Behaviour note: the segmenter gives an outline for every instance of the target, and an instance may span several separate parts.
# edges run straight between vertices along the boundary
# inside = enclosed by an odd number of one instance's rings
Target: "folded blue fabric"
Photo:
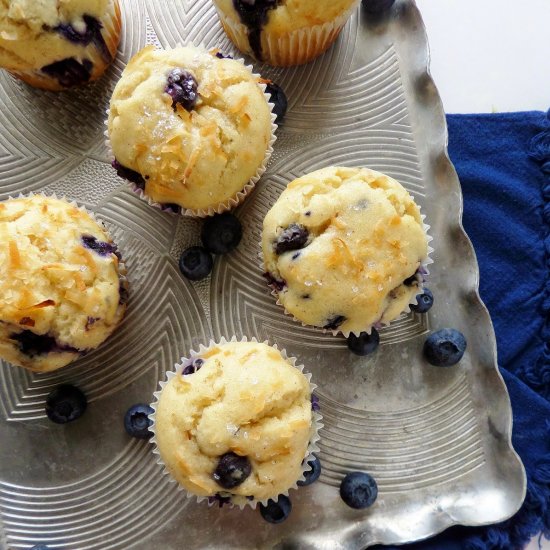
[[[474,245],[480,269],[480,293],[491,314],[497,338],[498,361],[511,398],[514,422],[513,443],[525,466],[528,480],[528,490],[524,505],[514,517],[504,523],[482,528],[455,527],[432,539],[399,547],[408,550],[521,550],[533,536],[541,533],[550,539],[550,119],[550,111],[471,115],[448,115],[449,153],[461,181],[464,203],[463,224]]]

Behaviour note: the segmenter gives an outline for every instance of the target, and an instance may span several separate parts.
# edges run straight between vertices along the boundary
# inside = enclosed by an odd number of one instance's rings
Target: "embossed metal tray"
[[[427,41],[420,15],[413,1],[398,0],[387,18],[369,22],[359,8],[332,49],[313,63],[292,69],[256,68],[283,86],[289,98],[289,112],[279,132],[271,164],[251,197],[236,211],[244,225],[244,237],[238,251],[217,260],[210,280],[195,285],[181,278],[176,264],[180,250],[198,241],[199,222],[170,215],[152,208],[128,191],[111,169],[103,135],[103,120],[111,91],[129,57],[148,42],[170,47],[186,39],[234,53],[208,0],[123,0],[124,34],[117,62],[100,84],[57,95],[31,89],[0,72],[0,199],[30,190],[64,195],[93,209],[109,226],[127,261],[131,286],[129,309],[122,326],[103,347],[69,367],[50,374],[33,374],[4,364],[0,365],[0,548],[28,548],[39,542],[63,549],[297,548],[360,549],[376,543],[401,543],[427,537],[455,524],[478,525],[505,520],[519,508],[525,493],[524,469],[510,442],[511,416],[509,399],[497,369],[495,340],[489,314],[478,297],[478,270],[473,249],[461,226],[462,199],[458,179],[446,151],[446,126],[442,106],[428,70]],[[211,339],[236,334],[271,340],[299,358],[314,375],[325,425],[321,432],[321,481],[291,493],[294,506],[290,519],[278,527],[265,523],[256,511],[212,508],[190,501],[161,473],[148,443],[128,438],[121,419],[131,403],[150,401],[159,379],[187,350]],[[381,332],[381,347],[373,357],[359,358],[347,352],[344,340],[295,324],[272,300],[257,264],[262,217],[290,179],[330,164],[368,166],[396,177],[412,193],[432,227],[434,253],[429,284],[437,299],[428,315],[405,314]],[[468,338],[468,351],[458,367],[446,369],[431,367],[421,359],[421,348],[428,331],[446,326],[458,327]],[[64,426],[54,425],[44,417],[46,394],[62,381],[76,384],[89,395],[90,406],[80,421]],[[338,497],[338,483],[348,470],[367,470],[376,478],[380,491],[377,503],[365,512],[347,508]]]

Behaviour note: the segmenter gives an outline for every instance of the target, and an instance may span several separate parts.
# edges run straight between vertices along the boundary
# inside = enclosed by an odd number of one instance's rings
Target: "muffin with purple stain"
[[[62,367],[103,343],[119,324],[125,314],[128,292],[124,266],[116,246],[105,229],[87,212],[63,200],[38,195],[0,201],[0,233],[3,237],[0,241],[0,357],[10,363],[36,371],[51,371]]]
[[[0,66],[34,87],[57,91],[88,83],[101,77],[115,57],[120,39],[121,17],[118,0],[65,0],[61,2],[53,0],[12,0],[0,3]]]
[[[419,209],[407,191],[395,179],[366,168],[329,167],[306,175],[291,182],[264,218],[262,243],[265,277],[286,311],[303,323],[335,332],[359,334],[394,320],[414,302],[422,284],[429,252],[427,235]]]
[[[193,46],[181,47],[170,50],[159,50],[150,46],[135,55],[129,63],[115,89],[111,100],[107,124],[109,141],[115,161],[113,165],[119,175],[130,182],[135,190],[151,204],[195,216],[213,215],[236,206],[252,188],[265,169],[266,162],[271,154],[275,127],[272,106],[265,93],[265,82],[240,61],[217,57],[217,49],[210,52]]]
[[[213,0],[224,30],[232,41],[242,52],[268,64],[278,66],[287,66],[307,63],[320,55],[332,45],[358,4],[358,0]]]
[[[202,348],[167,375],[169,381],[161,383],[161,390],[155,394],[153,425],[155,449],[167,471],[189,494],[221,504],[253,505],[289,492],[311,467],[307,459],[316,449],[320,415],[312,410],[310,375],[306,375],[285,352],[264,343],[221,339],[221,343]]]

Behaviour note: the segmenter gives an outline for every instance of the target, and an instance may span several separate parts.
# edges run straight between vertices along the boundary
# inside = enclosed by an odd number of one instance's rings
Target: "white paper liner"
[[[7,199],[0,201],[1,204],[9,200],[25,199],[36,196],[63,201],[85,213],[93,219],[105,232],[115,246],[117,246],[117,250],[120,254],[118,247],[102,221],[96,218],[95,213],[80,205],[75,200],[69,200],[66,196],[58,197],[56,193],[47,194],[42,192],[37,193],[31,192],[26,193],[20,193],[15,197],[10,195]],[[111,331],[107,334],[106,338],[95,347],[79,353],[75,360],[80,357],[92,351],[102,345],[116,330],[124,318],[128,302],[119,303],[116,311],[120,310],[120,318],[117,324],[112,327]],[[129,289],[129,282],[127,278],[127,270],[126,265],[122,257],[117,255],[118,261],[118,274],[119,284],[127,293]],[[36,372],[47,372],[42,369],[34,369],[27,367],[23,367]],[[52,370],[57,370],[66,366],[72,362]]]
[[[206,352],[214,347],[234,342],[253,342],[258,343],[257,339],[253,337],[249,339],[245,336],[240,339],[233,335],[230,340],[222,337],[218,343],[211,339],[208,346],[200,345],[198,351],[190,350],[190,357],[182,357],[179,363],[175,365],[174,370],[166,372],[166,380],[159,382],[160,389],[153,394],[155,399],[150,405],[155,411],[147,417],[153,422],[149,428],[153,435],[150,441],[154,446],[153,452],[157,457],[157,463],[163,468],[163,474],[167,475],[170,481],[177,484],[178,488],[186,493],[187,497],[195,499],[199,502],[208,501],[208,506],[217,505],[216,500],[209,500],[216,495],[206,496],[200,496],[188,491],[173,478],[163,462],[157,445],[155,429],[156,425],[155,420],[157,407],[163,387],[174,377],[181,374],[185,366],[195,359],[202,356]],[[290,489],[299,489],[297,482],[305,480],[305,473],[313,469],[308,461],[314,458],[313,454],[320,451],[317,442],[320,438],[319,431],[323,426],[321,414],[312,409],[312,424],[310,434],[310,440],[301,467],[301,476],[289,487],[285,491],[261,500],[250,500],[242,496],[232,496],[229,504],[243,509],[247,506],[255,509],[258,503],[266,505],[269,499],[276,499],[282,494],[288,497]],[[285,348],[280,350],[276,344],[271,345],[266,339],[263,343],[279,351],[285,360],[304,374],[309,383],[311,396],[317,385],[311,382],[311,373],[304,373],[304,364],[296,364],[297,358],[287,355]],[[224,490],[217,492],[223,494]]]
[[[341,30],[357,7],[359,1],[357,0],[341,15],[332,21],[323,24],[294,30],[282,35],[270,34],[267,28],[262,29],[261,36],[261,49],[263,59],[259,60],[273,66],[288,66],[304,64],[316,58],[329,48],[338,36]],[[214,0],[214,4],[222,25],[227,35],[241,52],[256,58],[249,44],[247,27],[240,22],[227,16]]]
[[[417,283],[418,281],[417,290],[405,309],[399,313],[409,313],[411,310],[410,306],[418,304],[417,296],[421,294],[424,287],[424,283],[429,275],[428,265],[432,264],[433,261],[430,255],[435,250],[428,244],[434,239],[428,232],[431,226],[427,225],[424,221],[426,216],[421,214],[424,232],[426,236],[427,245],[427,255],[418,268]],[[299,323],[304,327],[310,327],[320,329],[325,333],[330,333],[334,336],[341,334],[346,338],[351,334],[358,336],[363,332],[371,334],[373,328],[378,330],[385,326],[391,325],[391,321],[383,323],[379,321],[364,329],[358,332],[354,331],[344,331],[337,329],[328,329],[308,324],[303,322],[286,309],[284,305],[279,299],[279,292],[268,284],[271,289],[271,295],[275,297],[277,305],[282,307],[285,314],[291,317],[295,322]],[[260,262],[260,268],[265,274],[265,265],[262,251],[260,250],[259,254]],[[421,206],[417,205],[420,211]]]
[[[273,146],[277,138],[276,136],[277,124],[275,123],[276,115],[273,111],[275,105],[270,102],[271,96],[265,92],[267,84],[262,82],[257,82],[263,93],[269,108],[271,120],[271,137],[262,163],[257,170],[254,176],[247,182],[243,188],[230,198],[222,202],[204,209],[189,209],[181,207],[179,214],[186,217],[194,217],[203,218],[219,214],[235,208],[242,203],[248,194],[252,191],[259,180],[266,170],[269,161],[273,152]],[[149,205],[160,209],[166,212],[174,213],[173,209],[155,201],[150,197],[137,185],[133,182],[126,180],[132,189],[141,199],[146,201]],[[108,122],[110,109],[107,109],[105,123],[106,128],[104,132],[106,146],[112,159],[115,159],[108,133]],[[254,73],[252,65],[246,65],[242,58],[236,58],[232,60],[243,65],[250,72],[252,76],[258,80],[262,79],[261,75]],[[201,44],[197,45],[188,42],[176,44],[175,48],[191,46],[201,49],[205,52],[211,52]]]
[[[93,65],[93,69],[90,78],[84,85],[99,79],[115,58],[121,35],[121,12],[118,0],[113,0],[107,5],[106,12],[101,19],[101,24],[103,25],[102,34],[108,50],[113,58],[107,62],[93,42],[82,50],[82,56],[77,60],[81,62],[85,59],[92,61]],[[51,91],[63,91],[71,88],[61,85],[56,78],[47,75],[39,69],[31,69],[27,71],[9,71],[13,76],[21,80],[34,87]]]

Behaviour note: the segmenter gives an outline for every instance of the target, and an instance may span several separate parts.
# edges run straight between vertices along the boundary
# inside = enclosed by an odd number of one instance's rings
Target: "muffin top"
[[[238,503],[248,496],[260,501],[289,490],[301,476],[301,467],[312,433],[311,391],[307,378],[284,358],[279,351],[263,343],[247,342],[234,342],[214,346],[207,350],[180,374],[176,374],[162,389],[156,411],[155,424],[156,439],[162,460],[173,477],[191,493],[202,496],[229,495]]]
[[[98,346],[112,331],[122,317],[125,309],[126,293],[120,279],[118,253],[109,235],[88,213],[62,200],[35,195],[30,197],[13,199],[0,203],[0,341],[0,355],[12,363],[39,370],[48,370],[62,366],[57,359],[52,363],[47,360],[48,354],[65,352],[79,353]]]
[[[171,50],[157,50],[150,46],[138,53],[128,64],[112,96],[108,124],[109,137],[119,173],[144,188],[145,194],[156,202],[163,204],[175,204],[190,210],[205,210],[227,202],[241,191],[262,165],[269,147],[272,132],[270,108],[257,79],[243,64],[231,59],[219,59],[216,55],[194,47],[182,47]]]
[[[103,26],[101,21],[109,10],[113,11],[113,0],[0,0],[0,66],[13,71],[27,71],[31,69],[41,69],[55,62],[70,58],[80,61],[85,48],[92,43],[106,59],[110,62],[111,56],[103,38],[101,30]]]
[[[267,278],[278,292],[279,300],[287,311],[306,324],[349,333],[367,330],[377,322],[386,323],[396,318],[416,296],[420,277],[416,272],[427,257],[427,240],[419,210],[408,192],[395,180],[385,175],[366,168],[329,167],[308,174],[291,182],[265,217],[262,236],[262,247]]]
[[[331,22],[343,14],[355,4],[358,0],[257,0],[250,2],[246,0],[215,0],[215,4],[228,16],[236,22],[240,22],[250,27],[256,26],[270,33],[281,35],[303,28],[307,28]],[[252,25],[246,23],[250,21]]]

